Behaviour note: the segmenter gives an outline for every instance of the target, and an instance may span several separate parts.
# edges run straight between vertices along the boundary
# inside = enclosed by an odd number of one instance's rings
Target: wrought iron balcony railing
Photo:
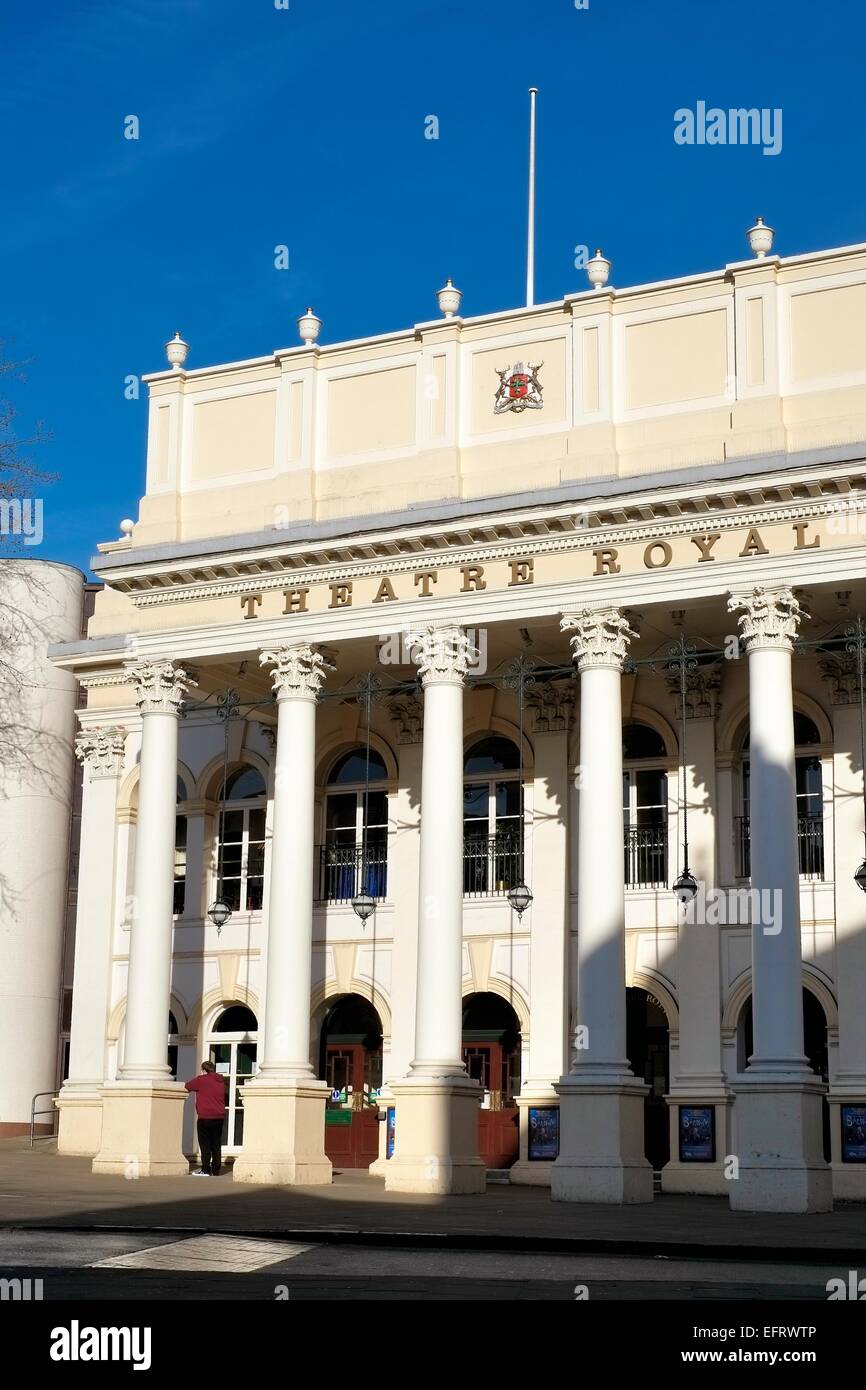
[[[520,876],[520,847],[519,836],[515,834],[501,834],[490,837],[466,835],[464,839],[464,896],[473,897],[504,895],[518,884]]]
[[[384,900],[387,892],[387,842],[377,841],[367,847],[365,872],[363,849],[357,846],[325,845],[318,848],[318,880],[316,888],[316,901],[334,903],[348,903],[360,892],[365,891],[378,901]]]
[[[627,827],[624,832],[624,873],[626,888],[654,888],[666,885],[668,880],[668,841],[667,828],[663,826],[639,827]]]
[[[819,816],[799,816],[797,822],[799,873],[801,877],[814,881],[824,879],[824,841],[823,818]],[[736,817],[737,877],[748,878],[751,873],[750,842],[750,819],[746,816]]]

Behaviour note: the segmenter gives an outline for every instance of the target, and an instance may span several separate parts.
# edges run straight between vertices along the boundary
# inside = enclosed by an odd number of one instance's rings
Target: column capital
[[[593,667],[606,667],[621,670],[626,659],[629,642],[639,636],[621,610],[613,606],[595,607],[587,606],[573,612],[561,615],[561,631],[575,630],[570,639],[574,659],[580,672]]]
[[[418,664],[420,677],[424,687],[434,684],[463,684],[468,668],[477,661],[478,652],[463,629],[456,625],[442,625],[430,624],[408,635],[409,648]]]
[[[573,678],[565,681],[536,681],[527,688],[525,696],[526,707],[531,717],[533,734],[568,732],[572,728],[575,697],[575,684]]]
[[[87,766],[91,780],[98,778],[117,778],[121,771],[125,748],[126,729],[120,726],[101,727],[95,726],[81,731],[75,738],[75,753],[79,760]]]
[[[197,683],[184,668],[167,659],[161,660],[143,660],[124,663],[129,681],[136,687],[136,701],[142,714],[157,713],[178,714],[187,690],[196,687]]]
[[[759,649],[781,649],[792,651],[800,620],[808,616],[790,588],[755,586],[747,589],[732,591],[728,598],[727,611],[733,613],[739,611],[738,623],[741,637],[748,652]]]
[[[298,643],[261,651],[259,657],[260,665],[270,665],[274,668],[271,673],[273,686],[277,699],[298,699],[315,701],[328,673],[336,668],[315,648],[306,644]]]
[[[423,739],[423,700],[418,694],[410,694],[391,700],[388,705],[390,716],[397,726],[397,742],[401,745],[421,743]]]

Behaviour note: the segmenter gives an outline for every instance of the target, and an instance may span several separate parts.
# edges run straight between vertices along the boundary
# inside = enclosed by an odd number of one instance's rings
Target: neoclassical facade
[[[94,562],[104,586],[84,640],[54,646],[52,659],[87,691],[76,746],[84,781],[69,1073],[59,1097],[61,1153],[91,1154],[95,1172],[185,1173],[195,1143],[182,1083],[210,1055],[230,1082],[225,1138],[236,1182],[323,1184],[341,1167],[366,1168],[392,1192],[480,1192],[492,1168],[565,1201],[641,1202],[662,1191],[723,1193],[740,1210],[821,1211],[840,1199],[866,1200],[866,899],[854,876],[865,855],[861,720],[866,619],[866,246],[785,258],[769,255],[664,284],[581,292],[556,303],[479,318],[447,317],[398,333],[325,347],[314,340],[255,360],[192,370],[172,343],[173,369],[151,376],[147,483],[138,518]]]

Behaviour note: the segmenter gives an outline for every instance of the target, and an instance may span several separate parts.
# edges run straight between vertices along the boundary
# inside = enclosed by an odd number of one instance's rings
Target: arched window
[[[261,910],[263,895],[266,806],[266,784],[262,775],[255,767],[243,766],[228,775],[220,795],[219,830],[216,848],[217,859],[214,868],[218,872],[222,852],[222,896],[234,912],[248,912]]]
[[[341,756],[333,766],[327,778],[324,825],[324,843],[321,850],[319,900],[335,902],[349,901],[363,889],[376,899],[386,896],[388,814],[387,771],[383,758],[375,749],[370,749],[368,775],[366,747],[358,747]]]
[[[823,776],[821,759],[818,750],[821,740],[819,731],[812,718],[798,711],[794,711],[796,797],[799,869],[801,877],[819,881],[824,875],[823,812]],[[741,807],[738,828],[738,876],[749,877],[751,871],[750,850],[750,789],[749,732],[747,727],[741,743],[742,760],[740,773]]]
[[[464,893],[471,896],[505,893],[518,883],[522,846],[523,795],[520,780],[520,751],[508,738],[490,735],[474,743],[466,753],[464,764]]]
[[[668,877],[668,804],[667,751],[663,737],[649,725],[638,722],[624,724],[622,733],[625,884],[633,888],[657,887],[666,884]]]
[[[174,867],[173,911],[176,916],[183,916],[185,909],[187,845],[187,816],[179,809],[176,815]],[[177,803],[180,808],[188,799],[187,789],[183,779],[177,777]]]

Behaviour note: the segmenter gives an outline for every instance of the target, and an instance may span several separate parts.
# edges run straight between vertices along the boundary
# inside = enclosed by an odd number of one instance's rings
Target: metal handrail
[[[520,861],[521,849],[519,832],[508,831],[489,836],[464,834],[463,860],[464,876],[463,890],[465,897],[501,896],[517,885],[520,879]]]
[[[362,847],[353,845],[323,845],[318,847],[318,876],[315,894],[316,901],[330,903],[350,902],[357,892],[365,891],[378,901],[384,900],[387,892],[387,843],[370,840],[365,858]]]
[[[56,1137],[56,1131],[54,1123],[50,1134],[35,1136],[35,1124],[37,1115],[51,1114],[55,1118],[57,1114],[57,1108],[53,1105],[46,1109],[36,1110],[36,1102],[42,1097],[49,1096],[53,1099],[60,1095],[59,1091],[54,1090],[35,1093],[31,1101],[31,1107],[29,1137],[29,1147],[33,1148],[36,1138],[47,1139]]]
[[[818,882],[824,878],[824,839],[823,816],[797,816],[798,863],[799,877]],[[748,878],[751,872],[750,817],[746,815],[736,817],[737,877]]]
[[[656,888],[666,884],[668,876],[668,834],[666,826],[632,827],[624,828],[624,875],[626,888]]]

